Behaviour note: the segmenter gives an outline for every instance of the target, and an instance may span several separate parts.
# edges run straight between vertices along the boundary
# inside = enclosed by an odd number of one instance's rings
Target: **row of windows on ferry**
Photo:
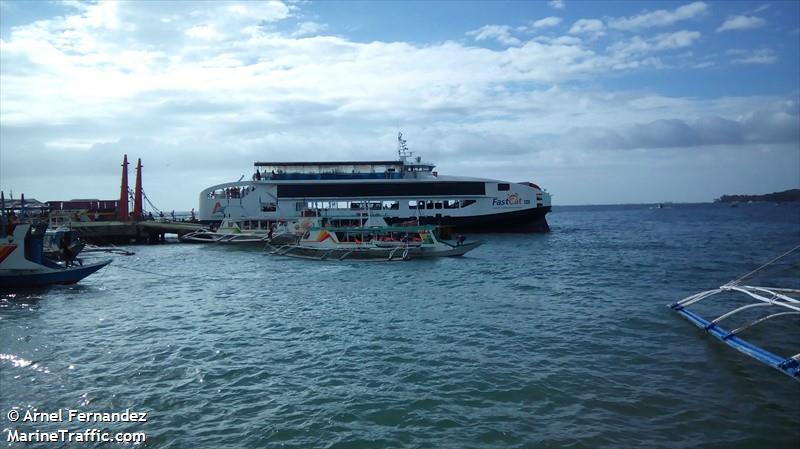
[[[359,202],[337,201],[308,201],[296,203],[297,210],[312,209],[322,209],[377,210],[398,210],[400,207],[400,201],[363,201]],[[476,202],[476,200],[411,200],[407,203],[409,209],[415,210],[430,209],[454,209],[466,207]]]

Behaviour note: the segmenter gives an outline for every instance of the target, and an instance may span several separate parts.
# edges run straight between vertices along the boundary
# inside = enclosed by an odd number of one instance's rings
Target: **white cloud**
[[[774,51],[768,47],[755,50],[733,49],[726,52],[727,55],[734,56],[730,63],[737,64],[772,64],[777,62],[777,57]]]
[[[565,1],[563,0],[550,0],[548,3],[549,6],[555,9],[564,9],[565,7]]]
[[[198,25],[190,28],[185,31],[185,34],[189,37],[198,39],[209,40],[216,40],[222,38],[222,36],[216,29],[213,25]]]
[[[635,16],[609,19],[608,24],[608,28],[623,30],[634,30],[643,28],[660,27],[670,26],[680,21],[701,17],[706,14],[708,10],[707,4],[703,2],[694,2],[689,4],[679,7],[672,11],[663,10],[659,10],[644,13]]]
[[[572,26],[569,31],[570,34],[589,34],[600,35],[604,34],[605,27],[602,21],[595,19],[578,19]]]
[[[662,50],[667,49],[674,49],[686,47],[693,45],[695,41],[699,39],[701,35],[699,32],[682,30],[674,33],[666,33],[657,35],[654,39],[656,49]]]
[[[666,33],[660,34],[650,39],[646,39],[636,36],[626,41],[619,41],[609,47],[615,55],[628,55],[643,54],[656,51],[672,50],[692,46],[701,36],[700,32],[682,30],[672,33]]]
[[[478,29],[468,32],[467,35],[473,36],[476,41],[491,40],[495,40],[502,44],[511,46],[512,45],[520,45],[521,41],[510,34],[511,27],[498,25],[486,25]]]
[[[540,28],[551,27],[559,25],[563,20],[559,17],[555,17],[551,16],[537,20],[532,23],[532,28]]]
[[[292,34],[292,36],[299,36],[314,35],[319,33],[323,31],[327,28],[326,25],[318,23],[311,21],[307,21],[298,24],[296,30]]]
[[[291,13],[291,8],[284,3],[279,1],[259,1],[257,2],[252,2],[238,3],[230,5],[226,8],[229,13],[244,19],[260,22],[274,22],[283,20],[289,17]]]
[[[717,32],[754,29],[762,27],[767,23],[765,19],[754,16],[733,16],[726,19],[721,26],[717,28]]]

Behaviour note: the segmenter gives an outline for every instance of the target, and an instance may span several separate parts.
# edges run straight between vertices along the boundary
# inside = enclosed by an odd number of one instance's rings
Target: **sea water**
[[[171,448],[507,448],[689,447],[800,448],[800,383],[727,347],[671,312],[665,304],[737,278],[800,242],[800,204],[674,205],[660,209],[652,206],[556,207],[548,217],[553,232],[545,235],[474,235],[487,243],[463,258],[388,263],[312,261],[270,256],[259,247],[243,248],[184,244],[134,246],[135,256],[115,256],[112,265],[74,286],[1,294],[0,307],[0,426],[4,446],[10,431],[98,430],[145,432],[148,440],[136,447]],[[10,422],[8,412],[146,412],[146,422]],[[800,263],[783,263],[775,278],[761,272],[762,285],[800,283]],[[800,324],[791,320],[776,330],[800,352]],[[67,447],[108,447],[99,443],[74,443]]]

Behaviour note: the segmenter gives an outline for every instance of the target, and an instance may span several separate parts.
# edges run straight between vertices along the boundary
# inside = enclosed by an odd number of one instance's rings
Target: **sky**
[[[197,206],[199,191],[211,185],[251,176],[254,161],[394,159],[400,130],[412,151],[436,165],[440,174],[535,182],[553,194],[553,205],[677,202],[708,202],[723,194],[758,194],[800,187],[800,2],[796,1],[657,1],[426,2],[244,1],[240,2],[140,1],[0,1],[0,189],[43,201],[82,198],[114,199],[119,195],[121,157],[142,158],[145,193],[159,210],[186,210]]]

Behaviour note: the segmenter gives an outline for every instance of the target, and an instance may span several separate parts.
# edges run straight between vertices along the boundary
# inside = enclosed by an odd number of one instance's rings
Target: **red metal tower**
[[[134,220],[143,220],[143,207],[142,174],[142,169],[141,158],[139,158],[136,169],[136,175],[134,197],[134,203],[133,216]]]
[[[125,153],[122,165],[122,177],[120,194],[119,203],[117,209],[117,218],[121,221],[126,221],[129,219],[128,214],[128,177],[127,168],[128,164],[127,157]]]

